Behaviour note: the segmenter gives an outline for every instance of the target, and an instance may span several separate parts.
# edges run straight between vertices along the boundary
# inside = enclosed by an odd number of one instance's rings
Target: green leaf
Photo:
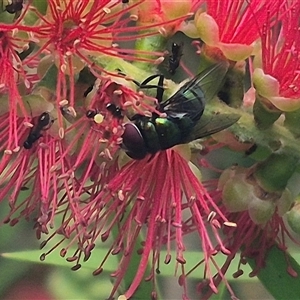
[[[64,268],[57,269],[57,268],[52,271],[47,279],[47,285],[49,289],[53,294],[55,299],[59,300],[72,299],[87,299],[92,300],[107,299],[112,286],[110,274],[104,271],[101,275],[97,276],[92,276],[89,270],[82,270],[75,272],[69,272],[71,271]]]
[[[21,264],[14,261],[2,260],[4,259],[0,258],[0,263],[2,272],[0,272],[0,283],[1,281],[0,290],[0,298],[14,283],[23,278],[26,277],[26,273],[30,271],[31,265],[28,263],[23,263]]]
[[[73,262],[67,262],[66,259],[61,257],[58,252],[55,251],[49,255],[46,256],[45,260],[41,261],[40,257],[43,252],[42,250],[30,250],[28,251],[15,252],[7,253],[2,253],[1,256],[5,258],[22,261],[45,264],[50,265],[71,268],[77,263]],[[89,269],[92,273],[97,267],[102,258],[107,254],[107,248],[98,248],[94,250],[94,255],[91,255],[90,259],[82,264],[82,269]],[[105,268],[105,271],[112,272],[116,269],[117,263],[117,258],[114,256],[110,256],[107,264],[107,268]]]
[[[137,50],[136,57],[142,59],[140,60],[147,59],[153,59],[157,58],[153,55],[152,55],[139,54],[143,52],[143,51],[147,51],[149,53],[157,51],[164,51],[166,48],[166,42],[167,42],[166,38],[159,34],[159,35],[152,36],[148,36],[145,38],[141,38],[137,39],[135,45],[135,49]],[[131,63],[134,65],[138,68],[147,71],[151,71],[153,68],[153,64],[148,62],[135,60]],[[138,51],[142,51],[140,53]]]
[[[48,2],[45,0],[33,0],[32,4],[40,13],[44,15],[46,13],[48,5]]]
[[[48,2],[45,0],[32,0],[31,5],[31,6],[35,7],[38,12],[43,15],[45,15],[47,10]],[[24,23],[27,25],[34,25],[39,19],[39,17],[36,12],[32,11],[33,10],[28,10],[25,15],[24,19]]]
[[[26,251],[1,253],[1,257],[9,259],[28,262],[51,265],[61,267],[66,267],[70,268],[75,264],[67,261],[59,255],[58,251],[55,251],[46,257],[44,261],[40,261],[40,257],[44,250],[30,250]],[[107,254],[108,248],[99,246],[94,249],[92,254],[88,261],[81,264],[83,269],[95,270],[104,256]],[[172,251],[172,261],[168,264],[160,263],[160,276],[174,277],[176,265],[176,253]],[[186,253],[187,261],[185,266],[187,270],[193,268],[203,257],[203,253],[199,251],[187,251]],[[114,272],[117,267],[118,257],[111,255],[108,260],[104,270],[110,272]],[[228,270],[227,274],[231,276],[238,268],[239,260],[235,258],[232,262]],[[189,277],[190,278],[199,279],[199,274],[203,274],[204,271],[203,266],[200,266],[197,272],[193,272]],[[225,255],[217,255],[214,259],[218,266],[223,264],[225,260]],[[131,264],[129,272],[132,272],[132,277],[138,265],[140,256],[136,256],[137,260],[135,264]],[[244,273],[243,277],[253,281],[253,278],[247,278],[246,275],[251,272],[251,268],[246,265],[243,267]],[[162,261],[166,254],[166,251],[161,251],[161,255]],[[69,252],[72,252],[71,248]]]
[[[45,87],[51,91],[56,91],[57,80],[59,71],[55,65],[56,64],[52,64],[46,67],[48,67],[48,68],[45,74],[35,87],[35,88],[40,87]]]
[[[110,275],[116,269],[118,261],[118,256],[111,256],[105,265],[102,273],[98,276],[92,276],[92,271],[96,269],[102,259],[108,250],[108,248],[100,248],[99,246],[94,249],[93,253],[88,261],[83,263],[81,269],[75,272],[70,271],[71,267],[77,263],[69,263],[59,255],[58,251],[55,251],[46,257],[45,261],[38,260],[43,250],[26,251],[9,253],[4,253],[0,258],[5,263],[8,259],[16,261],[23,261],[42,264],[46,266],[52,265],[59,268],[54,269],[49,281],[50,289],[58,299],[73,299],[77,294],[77,299],[103,299],[107,298],[112,286]],[[168,264],[161,263],[160,268],[160,273],[157,277],[157,283],[159,283],[159,294],[158,299],[163,299],[166,292],[164,288],[166,280],[171,280],[176,286],[175,291],[181,291],[177,285],[177,279],[174,273],[176,265],[176,253],[172,253],[172,261]],[[238,267],[238,259],[234,259],[227,273],[227,279],[236,284],[256,284],[257,278],[248,278],[247,274],[252,270],[248,265],[243,265],[244,275],[236,279],[231,277]],[[125,277],[118,291],[122,294],[130,285],[138,267],[140,257],[136,254],[132,254],[135,256]],[[133,299],[145,299],[145,295],[150,296],[152,289],[152,284],[143,280],[138,289],[134,295]],[[198,251],[189,251],[185,253],[187,258],[186,270],[191,269],[203,257],[203,253]],[[218,288],[219,292],[217,295],[213,295],[211,299],[231,299],[225,286],[221,284]],[[202,266],[197,269],[197,271],[190,274],[189,279],[195,286],[199,281],[204,271]],[[222,255],[218,255],[213,258],[219,266],[223,264],[226,256]],[[161,257],[163,258],[166,252],[162,250]],[[243,295],[242,291],[238,291],[238,295]],[[283,276],[288,276],[286,272]],[[63,289],[58,289],[58,287],[63,287]]]
[[[266,262],[266,266],[260,270],[257,276],[266,288],[272,295],[275,299],[279,300],[280,299],[284,300],[289,299],[300,299],[299,279],[300,271],[300,267],[296,260],[292,257],[289,254],[285,253],[276,246],[274,246],[267,254]],[[287,260],[292,268],[298,275],[298,277],[293,277],[289,275],[287,269],[288,267]],[[255,268],[255,261],[252,259],[248,259],[248,262],[252,268]]]
[[[221,283],[218,287],[218,292],[217,294],[213,294],[210,298],[210,300],[223,300],[228,298],[228,292],[224,283]]]

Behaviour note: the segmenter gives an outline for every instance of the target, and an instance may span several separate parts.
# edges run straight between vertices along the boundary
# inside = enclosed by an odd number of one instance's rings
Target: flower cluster
[[[299,13],[299,4],[292,2],[287,10],[287,4],[278,10],[277,18],[281,18],[278,24],[269,31],[266,25],[262,28],[261,45],[261,59],[258,59],[257,65],[253,77],[254,83],[260,95],[267,99],[278,109],[284,111],[293,111],[299,108],[299,98],[300,94],[299,89],[299,55],[298,51],[299,47],[299,21],[297,16]],[[272,23],[272,20],[267,21]]]
[[[218,285],[223,282],[234,299],[235,295],[225,276],[236,253],[241,250],[241,263],[253,257],[257,265],[251,275],[256,275],[265,264],[268,249],[277,244],[286,253],[285,235],[290,236],[286,219],[293,230],[297,232],[298,209],[294,204],[299,191],[290,184],[300,157],[298,135],[300,52],[299,19],[300,5],[298,0],[243,0],[205,1],[183,0],[178,3],[164,0],[119,1],[115,0],[92,1],[82,0],[16,1],[5,2],[0,15],[0,128],[1,132],[0,193],[1,205],[9,204],[10,212],[2,222],[14,226],[23,218],[34,221],[37,237],[47,236],[40,247],[50,246],[50,250],[41,255],[41,260],[60,246],[60,256],[74,263],[73,270],[77,270],[96,250],[96,245],[109,244],[106,256],[101,259],[93,274],[98,275],[103,272],[110,255],[119,255],[120,259],[117,269],[112,275],[115,279],[114,286],[107,296],[111,298],[119,294],[125,299],[133,297],[143,279],[153,283],[152,300],[157,298],[157,279],[162,258],[167,265],[174,259],[183,299],[189,299],[187,279],[203,265],[204,274],[199,279],[197,290],[205,299],[218,292]],[[208,155],[226,147],[235,155],[234,164],[221,172]],[[190,270],[186,265],[190,253],[183,239],[192,234],[199,237],[199,263]],[[136,268],[129,287],[121,291],[121,284],[132,265]],[[182,71],[197,76],[178,85],[173,80]],[[217,178],[210,180],[202,177],[201,170],[206,168],[215,171]],[[185,42],[174,42],[173,37],[178,30],[186,34]],[[198,47],[191,57],[184,55],[189,43]],[[215,255],[226,255],[225,264],[217,265]],[[191,71],[187,66],[192,59],[195,67]],[[240,268],[234,276],[243,274]],[[250,94],[251,101],[245,101]]]

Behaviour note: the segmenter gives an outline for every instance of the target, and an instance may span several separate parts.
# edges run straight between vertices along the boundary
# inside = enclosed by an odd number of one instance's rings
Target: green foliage
[[[261,269],[257,275],[259,279],[276,300],[295,299],[300,299],[300,294],[299,283],[300,267],[299,263],[291,256],[287,253],[285,253],[277,247],[275,245],[267,254],[265,266]],[[248,261],[252,268],[255,268],[255,264],[254,260],[248,259]],[[292,270],[293,276],[287,273]]]

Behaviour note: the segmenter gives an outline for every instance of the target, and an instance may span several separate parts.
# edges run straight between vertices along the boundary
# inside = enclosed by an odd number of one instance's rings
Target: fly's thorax
[[[155,123],[150,119],[152,118],[144,117],[140,119],[135,121],[136,126],[138,127],[144,139],[147,149],[149,153],[155,153],[161,150],[160,142],[156,129]]]
[[[187,116],[173,118],[169,117],[165,118],[158,117],[154,118],[144,117],[135,120],[135,125],[137,126],[141,133],[145,142],[146,147],[149,153],[155,153],[161,150],[168,149],[176,145],[183,143],[185,138],[191,131],[195,124],[192,119]]]
[[[172,121],[167,118],[156,118],[154,122],[157,136],[162,150],[170,148],[177,144],[181,143],[182,137],[182,135],[180,129],[176,123]]]

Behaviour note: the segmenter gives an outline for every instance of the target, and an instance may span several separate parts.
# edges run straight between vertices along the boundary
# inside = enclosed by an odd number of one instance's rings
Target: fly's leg
[[[164,88],[163,87],[164,75],[160,75],[158,83],[156,98],[158,101],[158,103],[161,103],[163,99]]]
[[[156,75],[152,75],[146,79],[141,83],[140,83],[135,80],[131,80],[141,89],[147,89],[156,88],[157,90],[156,98],[158,101],[158,103],[161,103],[162,101],[164,91],[163,84],[164,79],[164,75],[160,74],[154,74]],[[148,85],[147,83],[158,77],[159,77],[158,85]]]

